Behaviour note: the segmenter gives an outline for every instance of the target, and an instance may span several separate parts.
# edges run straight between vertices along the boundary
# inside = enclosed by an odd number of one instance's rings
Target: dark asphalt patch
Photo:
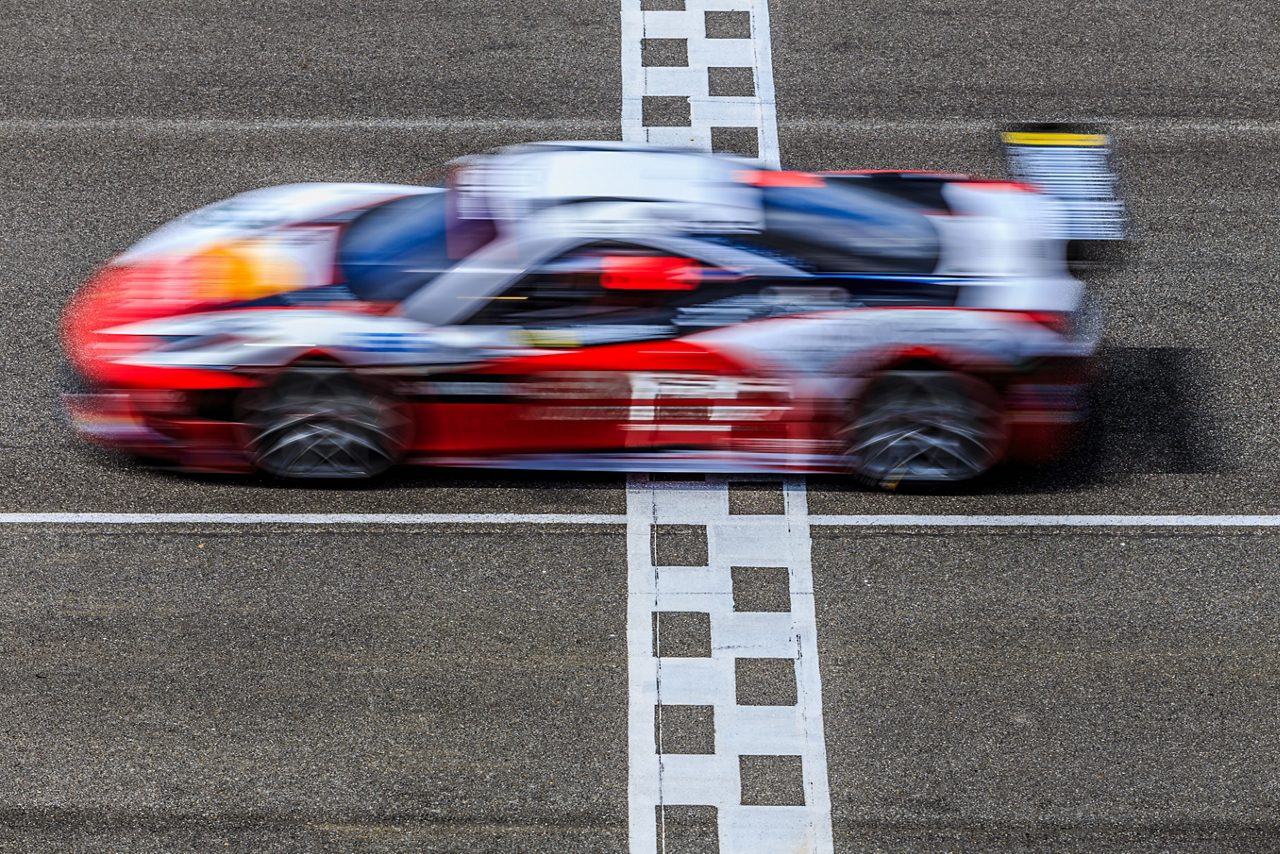
[[[1227,449],[1231,443],[1221,412],[1222,396],[1212,352],[1201,347],[1103,347],[1095,364],[1095,378],[1089,391],[1087,416],[1074,447],[1063,458],[1041,466],[1021,468],[1005,467],[974,484],[955,484],[951,492],[1011,494],[1085,489],[1105,484],[1124,486],[1136,477],[1156,475],[1222,475],[1234,470]]]
[[[1210,352],[1200,348],[1174,347],[1113,347],[1102,351],[1092,405],[1091,426],[1084,439],[1086,454],[1100,476],[1137,473],[1169,474],[1215,473],[1226,470],[1225,447],[1227,442],[1216,417],[1222,396],[1216,392]]]

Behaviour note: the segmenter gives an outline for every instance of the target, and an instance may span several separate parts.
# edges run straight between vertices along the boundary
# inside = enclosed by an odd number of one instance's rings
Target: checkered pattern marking
[[[623,115],[622,126],[624,140],[703,149],[726,148],[777,166],[778,148],[767,0],[685,0],[683,10],[639,0],[622,0]]]
[[[665,812],[674,807],[710,807],[714,809],[720,853],[831,852],[830,814],[805,491],[801,482],[784,482],[783,512],[776,515],[731,515],[726,478],[695,482],[654,481],[637,475],[628,484],[630,755],[631,852],[665,851]],[[751,610],[750,598],[735,594],[735,581],[745,569],[786,569],[789,610]],[[775,682],[769,692],[752,683],[763,677]],[[670,563],[686,555],[698,560],[693,564]]]

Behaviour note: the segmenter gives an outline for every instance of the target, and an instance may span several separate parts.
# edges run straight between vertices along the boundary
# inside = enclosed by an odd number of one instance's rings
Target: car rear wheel
[[[255,466],[266,473],[286,479],[365,479],[381,474],[399,462],[405,447],[406,421],[392,401],[367,386],[347,370],[337,366],[311,365],[289,369],[270,385],[247,394],[241,401],[242,418],[249,432],[248,452]]]
[[[1006,435],[999,399],[993,388],[980,380],[950,371],[894,371],[875,376],[856,405],[843,431],[846,459],[851,470],[861,478],[884,488],[895,488],[898,484],[958,481],[972,478],[990,469],[1003,451]]]

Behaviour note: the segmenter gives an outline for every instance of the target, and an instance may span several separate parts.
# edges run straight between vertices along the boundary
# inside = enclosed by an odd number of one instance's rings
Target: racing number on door
[[[730,439],[736,426],[750,423],[782,421],[789,406],[790,394],[786,384],[775,380],[726,376],[687,374],[634,373],[629,375],[631,396],[626,428],[631,435],[630,445],[671,444],[720,444]]]

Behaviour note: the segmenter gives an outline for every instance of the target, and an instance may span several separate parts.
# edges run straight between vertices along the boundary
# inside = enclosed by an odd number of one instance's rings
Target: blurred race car
[[[111,261],[70,303],[64,323],[68,356],[88,389],[66,399],[78,431],[110,447],[193,471],[263,471],[284,478],[368,478],[404,461],[450,466],[674,472],[847,472],[877,484],[970,479],[1003,460],[1044,460],[1063,452],[1077,427],[1098,330],[1083,285],[1066,271],[1062,241],[1049,235],[1054,200],[1021,183],[921,172],[804,173],[774,170],[734,157],[611,143],[548,143],[521,146],[457,163],[445,187],[310,183],[249,192],[184,216]]]

